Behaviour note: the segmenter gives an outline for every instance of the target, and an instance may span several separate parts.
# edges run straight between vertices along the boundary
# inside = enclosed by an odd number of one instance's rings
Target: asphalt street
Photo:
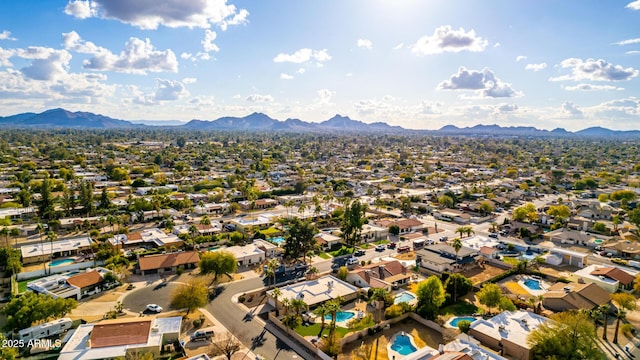
[[[143,312],[147,313],[146,308],[146,304],[156,304],[162,307],[166,311],[169,309],[171,292],[180,285],[179,284],[167,282],[169,283],[162,283],[131,290],[123,300],[124,309],[137,313]]]

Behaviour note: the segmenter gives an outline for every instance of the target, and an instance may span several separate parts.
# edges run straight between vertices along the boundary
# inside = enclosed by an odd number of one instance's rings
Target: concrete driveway
[[[165,311],[170,310],[170,299],[172,291],[177,288],[180,284],[168,282],[169,283],[164,283],[154,284],[139,288],[133,290],[126,295],[123,300],[123,304],[125,309],[135,313],[146,312],[146,305],[152,303],[160,305]]]

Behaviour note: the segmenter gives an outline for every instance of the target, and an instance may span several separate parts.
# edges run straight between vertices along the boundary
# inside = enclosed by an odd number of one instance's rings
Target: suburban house
[[[111,245],[117,249],[123,250],[127,249],[143,247],[149,247],[156,248],[163,247],[168,250],[169,248],[173,247],[177,249],[181,247],[184,242],[174,234],[168,234],[157,228],[152,228],[139,232],[135,232],[127,234],[117,234],[107,240]]]
[[[589,253],[578,251],[568,249],[560,247],[554,247],[549,249],[549,253],[545,257],[546,264],[547,263],[558,266],[564,264],[568,265],[575,266],[582,268],[587,265],[587,258]]]
[[[220,224],[216,223],[213,223],[208,225],[202,224],[183,224],[174,226],[173,230],[173,234],[178,235],[186,234],[191,236],[190,231],[191,227],[194,226],[197,233],[196,235],[203,235],[201,236],[211,235],[222,231]]]
[[[505,311],[487,320],[481,319],[473,322],[470,327],[469,334],[486,346],[496,351],[502,350],[503,356],[508,356],[523,360],[529,360],[531,348],[527,340],[532,331],[550,320],[542,316],[526,311]]]
[[[330,250],[336,246],[340,243],[342,239],[339,237],[329,233],[325,232],[321,232],[321,233],[315,235],[316,240],[318,245],[325,251],[326,251]]]
[[[471,219],[471,215],[467,214],[462,211],[454,209],[444,208],[446,209],[440,209],[433,211],[433,215],[435,219],[448,222],[452,222],[460,224],[468,224]]]
[[[384,288],[388,291],[408,283],[411,277],[404,266],[399,261],[394,260],[390,261],[384,261],[360,267],[349,272],[346,279],[350,283],[363,288]]]
[[[88,237],[78,237],[80,238],[65,239],[52,242],[46,241],[39,244],[34,244],[24,245],[20,247],[22,257],[22,261],[24,265],[43,262],[54,258],[80,255],[85,252],[91,252],[91,244],[94,242]]]
[[[369,224],[364,224],[362,228],[361,235],[361,241],[366,243],[374,241],[382,240],[383,239],[387,239],[388,233],[388,228],[383,227]]]
[[[624,269],[617,267],[598,265],[593,264],[571,274],[570,279],[573,281],[580,283],[594,283],[601,287],[610,293],[614,293],[619,290],[628,290],[632,289],[634,280],[638,272],[630,269]]]
[[[544,236],[545,240],[552,241],[552,242],[566,244],[564,243],[572,244],[587,245],[591,243],[595,240],[595,236],[591,234],[581,231],[573,230],[565,228],[561,228],[545,233]]]
[[[257,229],[262,230],[267,228],[274,224],[277,218],[276,214],[266,213],[262,213],[260,214],[255,214],[239,217],[234,218],[230,220],[230,224],[234,225],[239,232],[245,233],[251,230]]]
[[[395,220],[385,219],[374,222],[377,225],[387,229],[391,226],[395,225],[399,226],[400,234],[412,233],[410,232],[420,231],[424,228],[424,224],[417,219],[411,218],[409,219],[399,219]]]
[[[78,274],[72,273],[67,273],[52,275],[32,281],[27,283],[27,288],[34,292],[48,295],[54,298],[72,298],[79,300],[83,297],[102,292],[102,287],[109,284],[104,284],[104,275],[111,271],[98,267]]]
[[[222,215],[230,212],[231,210],[230,204],[226,202],[222,203],[207,203],[200,205],[194,207],[194,213],[201,215]]]
[[[474,264],[479,253],[474,249],[463,246],[456,255],[455,249],[452,246],[443,244],[435,244],[416,251],[416,264],[422,268],[436,273],[440,273],[454,270],[456,268],[466,266],[469,264]]]
[[[548,288],[543,300],[543,304],[544,308],[549,309],[556,312],[560,312],[569,310],[592,309],[609,302],[610,298],[608,292],[594,283],[556,283]]]
[[[346,302],[355,299],[358,295],[359,288],[346,282],[342,281],[331,275],[326,275],[313,280],[309,280],[292,284],[279,288],[281,294],[278,298],[278,307],[282,307],[281,302],[284,299],[302,299],[312,308],[326,301],[340,297]],[[275,308],[275,300],[273,296],[273,290],[267,291],[268,299],[268,303]]]
[[[640,246],[637,242],[633,241],[620,239],[620,240],[610,243],[603,245],[603,248],[608,252],[626,258],[640,259]]]
[[[252,243],[258,247],[258,248],[264,252],[267,259],[281,256],[283,254],[284,250],[278,246],[268,241],[260,239],[255,239]]]
[[[237,261],[239,267],[255,265],[259,264],[265,261],[266,257],[265,251],[261,249],[256,243],[239,246],[237,245],[219,249],[214,251],[225,251],[233,254]]]
[[[252,202],[247,200],[239,201],[238,203],[242,210],[262,210],[274,207],[279,204],[277,200],[273,199],[265,198],[267,199],[258,199]]]
[[[58,358],[62,360],[78,360],[128,358],[137,354],[149,352],[153,354],[153,358],[159,358],[166,345],[172,347],[175,342],[179,341],[182,321],[182,317],[168,317],[166,318],[137,318],[105,320],[95,324],[82,324],[72,334],[68,341],[61,351]]]
[[[168,272],[171,273],[176,272],[178,268],[187,269],[192,269],[198,267],[200,259],[197,251],[189,251],[185,252],[181,251],[172,253],[143,256],[138,259],[138,267],[142,275],[151,274],[163,274]]]

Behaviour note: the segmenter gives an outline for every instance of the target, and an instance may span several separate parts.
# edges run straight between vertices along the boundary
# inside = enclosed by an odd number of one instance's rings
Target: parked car
[[[408,246],[401,246],[397,248],[398,253],[400,253],[407,252],[411,250],[412,249]]]
[[[190,340],[192,341],[209,340],[214,336],[214,331],[212,327],[207,327],[209,328],[205,328],[197,330],[190,336]]]
[[[376,251],[384,251],[385,249],[385,245],[381,244],[379,246],[378,244],[375,248]]]
[[[393,242],[391,242],[387,244],[387,248],[391,249],[395,249],[397,244]]]
[[[489,232],[488,237],[497,239],[498,237],[498,233],[490,233]]]
[[[348,257],[347,264],[350,265],[354,265],[358,263],[358,259],[355,257],[350,257],[349,259]]]
[[[160,306],[156,304],[147,304],[146,307],[147,310],[150,311],[154,312],[159,313],[163,311],[163,308]]]
[[[443,236],[439,238],[439,241],[444,242],[448,241],[448,237],[444,236]]]
[[[366,254],[365,250],[361,249],[359,249],[355,251],[353,255],[356,256],[364,256]]]

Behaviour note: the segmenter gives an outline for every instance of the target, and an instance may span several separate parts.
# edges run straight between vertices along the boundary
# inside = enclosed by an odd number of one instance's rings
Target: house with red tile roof
[[[384,288],[390,291],[394,288],[407,284],[411,278],[411,274],[407,270],[399,261],[394,260],[390,261],[383,261],[376,263],[363,266],[349,272],[347,276],[347,281],[361,287]]]
[[[186,252],[177,252],[166,254],[151,255],[138,258],[138,268],[142,275],[151,274],[163,274],[168,272],[171,273],[176,272],[178,268],[189,269],[197,268],[200,259],[197,251],[188,251]]]

